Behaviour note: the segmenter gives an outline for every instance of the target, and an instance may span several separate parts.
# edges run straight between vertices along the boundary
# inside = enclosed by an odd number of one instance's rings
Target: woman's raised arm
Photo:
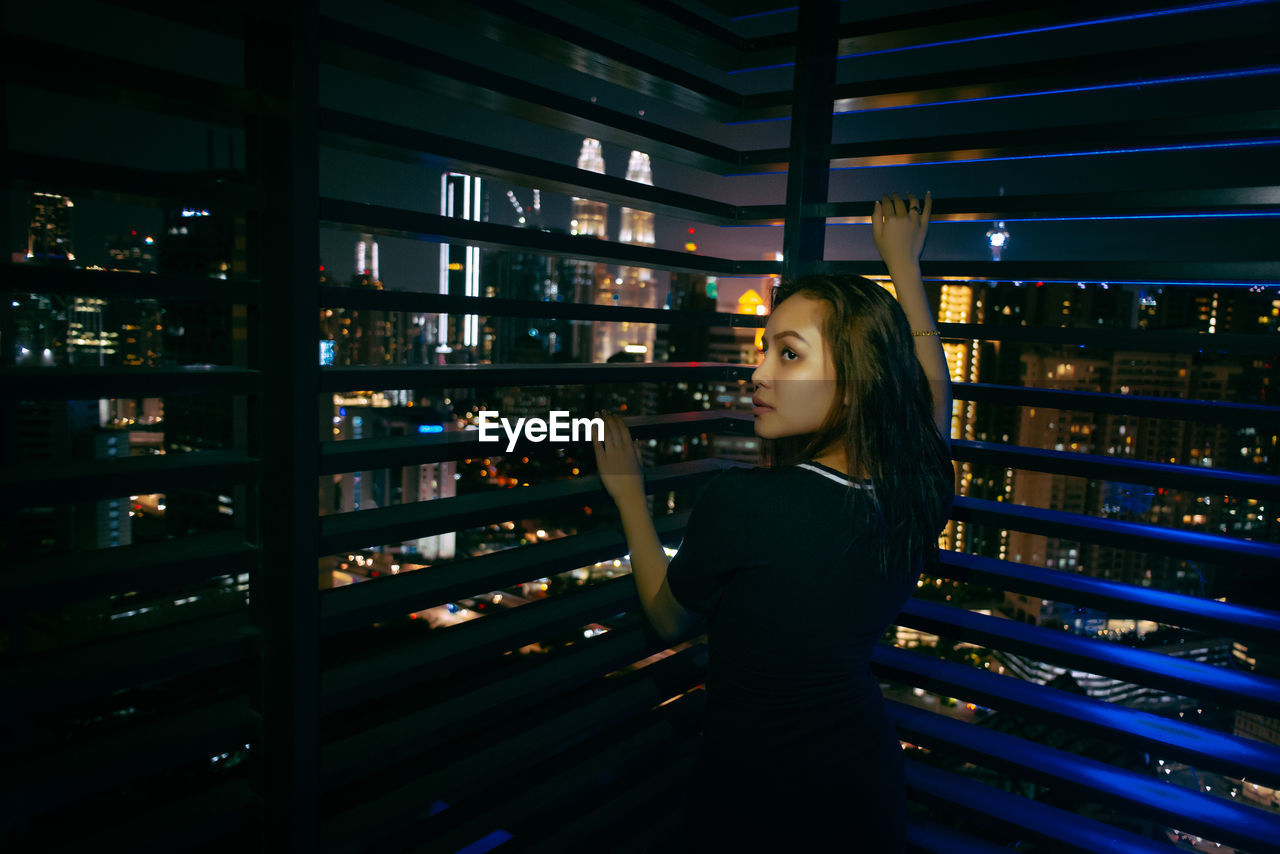
[[[591,441],[602,483],[618,508],[630,554],[632,574],[643,609],[658,635],[665,641],[674,642],[688,635],[700,622],[700,617],[682,606],[671,591],[667,578],[668,559],[659,538],[647,503],[641,466],[628,428],[617,414],[604,413],[604,441]]]
[[[914,196],[909,195],[906,203],[895,193],[875,203],[872,219],[874,241],[894,284],[897,297],[915,335],[915,352],[931,385],[936,426],[950,447],[952,398],[950,373],[932,314],[925,296],[919,266],[919,259],[927,233],[932,203],[931,193],[927,193],[922,210]]]

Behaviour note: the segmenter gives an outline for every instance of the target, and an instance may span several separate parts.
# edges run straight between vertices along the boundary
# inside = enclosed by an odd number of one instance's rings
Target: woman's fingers
[[[606,412],[602,414],[596,411],[596,417],[601,417],[604,424],[603,441],[592,439],[592,444],[598,454],[602,456],[620,453],[623,446],[627,445],[630,438],[629,431],[622,419],[615,414]]]
[[[592,439],[592,445],[597,457],[597,462],[601,463],[609,447],[613,446],[608,434],[608,423],[607,416],[602,416],[600,412],[596,411],[594,416],[603,418],[605,426],[600,439]]]
[[[633,469],[637,471],[642,468],[638,454],[628,428],[620,416],[609,412],[601,416],[605,426],[603,443],[593,441],[593,446],[598,447],[597,460],[601,468],[611,473],[629,473]]]
[[[895,192],[890,195],[882,195],[881,200],[875,203],[872,220],[873,227],[880,227],[888,218],[907,216],[912,213],[918,213],[923,221],[927,221],[931,214],[932,199],[931,192],[927,192],[923,203],[910,193],[905,201]]]
[[[620,448],[624,440],[625,426],[619,417],[613,414],[606,415],[606,423],[609,438],[616,448]]]
[[[896,192],[889,195],[882,195],[880,204],[885,218],[900,216],[905,215],[907,209],[907,205]]]

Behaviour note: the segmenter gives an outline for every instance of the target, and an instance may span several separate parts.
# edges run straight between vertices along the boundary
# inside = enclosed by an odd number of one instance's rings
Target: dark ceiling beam
[[[1122,22],[1115,20],[1126,16],[1167,9],[1175,5],[1167,0],[1043,0],[1039,2],[1008,2],[1004,0],[986,0],[980,2],[930,9],[925,13],[913,12],[860,21],[852,21],[841,25],[838,54],[843,57],[869,52],[977,38],[1074,25],[1087,25],[1092,21]],[[1085,42],[1087,37],[1075,40]]]
[[[185,25],[197,30],[212,32],[234,38],[243,38],[246,12],[250,4],[250,0],[219,0],[216,14],[210,14],[210,10],[204,4],[184,3],[172,3],[165,0],[102,0],[107,4],[121,8],[133,10],[169,21]]]
[[[837,55],[845,59],[866,52],[897,49],[948,41],[1080,23],[1167,8],[1168,0],[1093,0],[1087,3],[1068,0],[1032,0],[1015,4],[1002,0],[982,0],[929,10],[925,13],[913,12],[844,22],[839,29]],[[794,61],[795,29],[788,22],[789,30],[751,40],[752,51],[740,71]]]
[[[0,63],[5,83],[84,97],[169,117],[178,117],[216,124],[232,130],[242,127],[246,114],[266,115],[283,110],[281,101],[266,95],[219,83],[196,76],[102,55],[11,32],[0,35]]]
[[[950,162],[1014,156],[1068,154],[1097,147],[1112,150],[1134,147],[1272,139],[1280,129],[1280,109],[1238,112],[1238,106],[1224,102],[1204,106],[1194,114],[1164,118],[953,134],[834,144],[828,150],[833,168],[895,165],[931,162],[940,158]],[[790,155],[787,148],[746,151],[742,153],[744,167],[762,171],[784,171]]]
[[[518,67],[520,56],[535,57],[557,67],[573,69],[597,79],[704,116],[720,120],[734,120],[740,113],[742,95],[654,57],[650,52],[616,42],[575,23],[512,0],[471,0],[465,3],[440,3],[433,0],[391,0],[395,5],[481,36],[509,50]],[[629,29],[640,22],[628,13],[626,24]],[[665,44],[659,31],[652,35]]]
[[[1280,56],[1280,47],[1274,34],[1258,34],[1252,37],[1219,37],[1169,46],[1130,48],[1051,59],[1018,62],[840,84],[836,86],[832,112],[841,113],[1044,92],[1156,80],[1161,78],[1250,70],[1274,63]],[[745,96],[742,119],[770,119],[791,115],[791,90],[782,90]]]
[[[120,397],[162,397],[170,395],[221,394],[258,394],[261,389],[261,376],[257,370],[214,365],[158,367],[107,367],[99,368],[25,367],[0,369],[0,382],[15,399],[55,399],[72,400]]]
[[[667,0],[565,0],[574,6],[610,16],[624,17],[630,30],[722,71],[738,67],[755,48],[754,39],[746,38],[689,8],[688,4]]]
[[[14,264],[0,262],[0,279],[6,292],[21,293],[59,294],[69,298],[89,296],[112,298],[150,299],[163,301],[202,302],[224,306],[229,303],[257,304],[261,297],[260,287],[257,281],[215,279],[188,275],[171,275],[140,274],[136,272],[76,269],[26,263]]]
[[[1019,218],[1054,218],[1122,216],[1171,216],[1205,213],[1268,213],[1280,211],[1280,185],[1239,187],[1219,187],[1129,190],[1100,193],[1073,193],[1012,196],[959,197],[934,200],[932,220],[959,221],[1011,220]],[[869,223],[874,199],[829,203],[815,206],[811,215],[827,217],[828,224]]]
[[[319,22],[322,61],[361,74],[372,76],[393,84],[459,100],[469,105],[541,124],[578,135],[589,136],[645,151],[656,158],[713,171],[737,168],[739,153],[735,150],[552,90],[488,68],[442,55],[427,49],[323,16]]]
[[[243,211],[256,202],[257,190],[245,178],[243,173],[226,170],[208,171],[168,172],[127,167],[118,164],[59,157],[10,149],[7,154],[9,171],[15,184],[46,192],[72,194],[125,204],[159,207],[210,207],[216,205]]]

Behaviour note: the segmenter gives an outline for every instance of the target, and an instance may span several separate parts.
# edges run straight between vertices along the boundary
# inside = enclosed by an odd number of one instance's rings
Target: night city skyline
[[[3,407],[5,610],[0,666],[14,699],[0,716],[12,767],[0,838],[12,850],[174,850],[689,852],[691,818],[750,837],[777,817],[802,851],[808,833],[828,832],[855,851],[898,818],[866,811],[885,792],[904,799],[909,850],[1264,852],[1280,839],[1280,331],[1280,146],[1275,107],[1280,0],[857,4],[822,0],[776,9],[764,0],[258,3],[217,9],[92,0],[6,5],[3,145],[7,179]],[[854,315],[842,382],[875,382],[897,404],[856,448],[912,448],[857,484],[815,452],[778,462],[765,439],[761,335],[779,277],[819,272],[886,305],[888,336]],[[934,451],[949,448],[955,496],[925,537],[922,571],[873,579],[871,558],[894,553],[872,523],[895,515],[906,470]],[[621,500],[588,441],[480,435],[484,422],[611,413],[625,420],[641,475]],[[935,209],[916,277],[881,260],[869,216],[881,194],[929,192]],[[926,393],[903,394],[917,372],[936,383],[934,422],[949,435],[913,433]],[[847,811],[800,812],[832,772]],[[842,554],[838,498],[868,511]],[[879,397],[826,415],[862,427]],[[879,334],[916,360],[866,358]],[[867,772],[876,749],[904,762],[905,774]],[[634,538],[639,507],[657,538]]]

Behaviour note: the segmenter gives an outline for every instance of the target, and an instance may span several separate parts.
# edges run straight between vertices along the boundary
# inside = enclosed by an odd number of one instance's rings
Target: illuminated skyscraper
[[[940,289],[937,321],[943,323],[970,323],[979,320],[975,315],[981,306],[981,299],[976,297],[974,287],[968,284],[944,283]],[[943,348],[950,378],[954,382],[977,382],[980,362],[980,342],[975,340],[963,342],[943,342]],[[949,430],[953,438],[973,440],[976,414],[976,402],[953,398]],[[967,531],[965,523],[948,521],[940,542],[943,548],[966,550]],[[973,472],[969,463],[960,463],[957,495],[968,495]]]
[[[166,210],[157,265],[160,274],[226,280],[243,277],[248,273],[247,220],[243,213],[195,204]],[[249,322],[247,306],[234,304],[221,311],[193,311],[185,307],[173,308],[165,315],[164,360],[176,364],[244,365],[248,362]],[[178,395],[165,398],[163,443],[166,453],[232,449],[237,446],[236,426],[248,416],[244,398],[223,399],[209,395]],[[249,500],[243,486],[223,490],[211,487],[176,490],[166,495],[165,532],[179,537],[234,528],[237,523],[235,513]],[[205,176],[195,186],[212,187],[217,183],[217,177]],[[195,194],[197,200],[209,194],[199,189]]]
[[[120,330],[119,345],[119,364],[154,367],[162,364],[164,353],[164,311],[156,299],[136,299],[113,302],[112,308]],[[107,238],[107,270],[146,273],[157,273],[159,249],[154,236],[131,229],[129,233],[113,235]]]
[[[235,215],[216,208],[184,207],[165,211],[166,227],[157,261],[157,269],[161,274],[226,279],[232,276],[244,276],[247,270],[246,237],[247,221],[243,215]]]
[[[31,210],[26,257],[27,262],[50,264],[69,264],[76,260],[71,241],[71,211],[75,204],[69,198],[58,194],[36,192],[31,195]]]
[[[379,265],[379,244],[372,234],[361,234],[356,246],[355,265],[354,272],[356,276],[369,276],[371,282],[380,282]]]
[[[625,206],[621,210],[621,224],[619,242],[644,245],[654,245],[654,214],[649,212],[635,210]],[[649,155],[638,151],[632,150],[625,179],[649,186],[653,185],[652,175]]]
[[[57,353],[64,347],[65,316],[55,307],[54,298],[49,295],[14,293],[11,300],[11,316],[14,327],[13,340],[11,344],[14,363],[18,365],[55,365],[59,357]]]
[[[446,172],[441,177],[441,215],[475,221],[487,221],[489,216],[486,189],[481,178],[453,172]],[[440,258],[440,293],[478,297],[480,293],[480,247],[455,244],[442,244]],[[487,352],[491,347],[491,342],[481,342],[479,331],[479,316],[474,314],[455,316],[441,313],[436,338],[436,352],[441,356],[459,347],[469,350],[479,360],[488,359]]]
[[[1094,413],[1039,407],[1023,408],[1017,440],[1027,446],[1079,453],[1095,453],[1096,440]],[[1104,392],[1110,365],[1107,360],[1066,354],[1057,355],[1047,350],[1042,353],[1023,353],[1023,382],[1028,386],[1086,392]],[[1074,513],[1088,513],[1092,497],[1088,483],[1084,478],[1044,472],[1017,472],[1004,500],[1020,505],[1042,507]],[[1001,546],[1001,558],[1036,566],[1067,571],[1078,571],[1081,563],[1078,541],[1015,530]]]
[[[157,273],[159,247],[154,237],[149,234],[141,234],[135,229],[131,229],[129,234],[118,234],[107,238],[108,270],[147,273]]]
[[[115,364],[119,341],[119,334],[106,319],[108,301],[99,297],[73,297],[67,312],[67,327],[66,348],[68,363],[74,366]]]
[[[653,361],[654,325],[629,322],[597,322],[594,327],[593,344],[594,361],[605,361],[620,352],[632,354],[642,361]],[[652,269],[627,266],[620,269],[617,276],[605,280],[605,286],[596,291],[595,303],[605,305],[658,308],[658,296]],[[652,246],[654,242],[654,213],[622,207],[619,241],[630,244]],[[653,186],[649,155],[632,150],[626,176],[627,180]]]
[[[597,237],[601,239],[607,239],[607,204],[577,197],[572,197],[572,209],[571,234]],[[577,163],[578,168],[604,175],[605,167],[599,140],[584,138]]]
[[[116,361],[119,335],[105,319],[107,301],[101,298],[72,297],[65,306],[66,325],[65,352],[69,364],[103,366]],[[69,266],[76,260],[71,241],[71,214],[74,204],[68,197],[56,194],[37,192],[32,194],[25,262],[44,265]],[[18,364],[30,363],[52,364],[55,360],[56,342],[51,349],[35,336],[19,337],[15,359]],[[58,317],[56,312],[44,322],[33,318],[33,327],[47,326]],[[30,306],[43,302],[32,297]]]
[[[597,302],[596,294],[611,281],[607,265],[599,262],[576,261],[571,265],[572,279],[566,297],[575,302],[587,304]],[[607,241],[607,204],[572,196],[572,217],[570,223],[570,234],[575,235],[590,236]],[[590,322],[574,321],[571,330],[570,352],[576,361],[601,361],[594,346],[595,339]],[[606,172],[599,140],[584,138],[577,163],[578,168],[601,174]]]
[[[323,477],[320,483],[320,514],[343,513],[456,497],[456,461],[448,461],[346,472]],[[422,401],[423,405],[411,406],[407,394],[375,395],[334,395],[333,426],[335,441],[358,441],[364,439],[453,432],[455,423],[446,413],[446,406],[434,407],[430,401]],[[376,550],[387,554],[419,557],[428,562],[453,559],[456,549],[456,532],[448,532],[389,543]],[[339,568],[332,555],[321,561],[321,582],[324,587],[331,586],[332,571]]]

